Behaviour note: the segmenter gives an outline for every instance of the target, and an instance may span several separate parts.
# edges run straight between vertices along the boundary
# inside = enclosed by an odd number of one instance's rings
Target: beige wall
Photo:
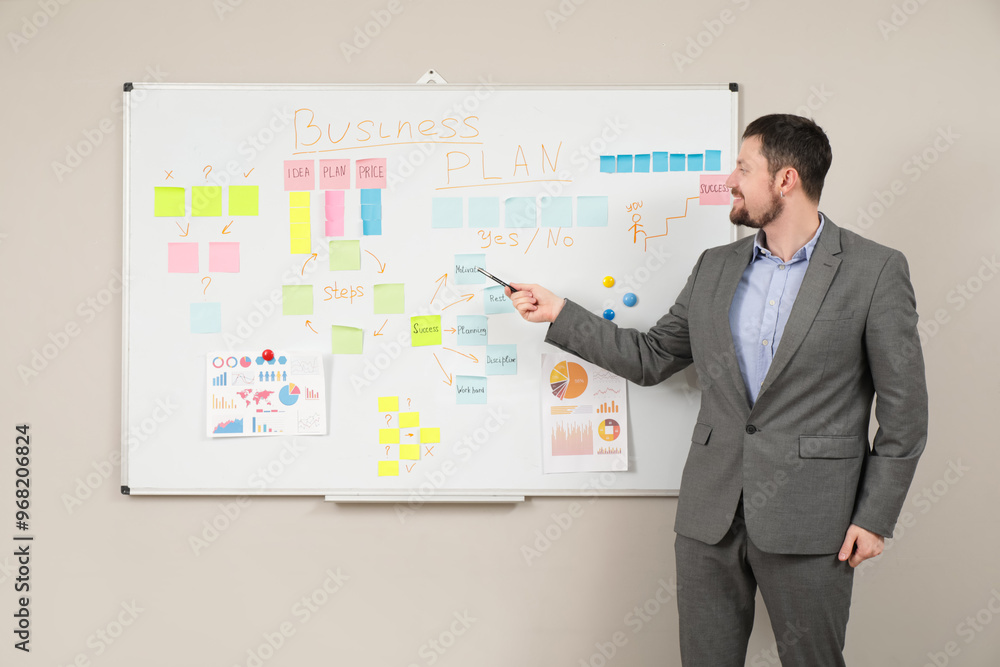
[[[262,643],[267,665],[603,665],[599,645],[621,639],[610,665],[678,664],[676,610],[661,586],[673,575],[673,499],[598,499],[564,530],[555,521],[575,501],[557,498],[499,507],[424,507],[402,521],[391,506],[334,506],[314,499],[124,498],[118,492],[121,318],[115,273],[121,267],[121,115],[115,111],[123,82],[142,80],[154,72],[171,82],[411,82],[433,67],[453,83],[643,83],[740,82],[743,123],[763,113],[809,108],[831,137],[836,155],[821,207],[833,220],[907,253],[925,327],[925,348],[932,404],[930,441],[906,506],[909,521],[883,555],[857,576],[847,649],[850,665],[992,665],[1000,658],[1000,533],[997,518],[999,455],[995,425],[1000,387],[997,255],[1000,233],[993,194],[1000,179],[996,68],[1000,58],[1000,10],[995,0],[896,0],[794,3],[754,0],[695,2],[422,2],[370,0],[356,3],[181,0],[167,2],[21,0],[0,2],[3,142],[0,247],[5,382],[1,401],[6,445],[0,458],[1,555],[13,552],[13,426],[27,421],[32,434],[32,648],[31,662],[12,649],[13,556],[0,556],[3,664],[249,665]],[[389,6],[403,9],[348,63],[338,46]],[[76,333],[37,376],[23,381],[15,370],[69,325]],[[747,664],[768,665],[774,640],[761,604]],[[57,175],[52,163],[65,162],[68,148],[97,144],[70,172]],[[529,564],[521,552],[547,530],[559,537]],[[679,67],[673,56],[700,39],[703,52]],[[196,552],[191,543],[213,523],[225,529]],[[264,637],[292,629],[272,656]],[[566,12],[553,30],[545,12]],[[912,155],[926,155],[926,170],[915,169]],[[641,621],[632,609],[646,605],[652,613]],[[335,585],[328,572],[347,577]]]

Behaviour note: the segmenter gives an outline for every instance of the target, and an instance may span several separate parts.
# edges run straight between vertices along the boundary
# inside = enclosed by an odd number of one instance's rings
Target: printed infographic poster
[[[545,473],[602,471],[628,471],[627,396],[625,379],[572,355],[560,354],[542,354],[542,371],[541,376],[543,469]]]
[[[206,354],[207,431],[209,437],[233,437],[291,435],[325,435],[327,431],[326,394],[322,355],[314,353],[269,353],[270,359],[265,359],[259,354],[223,351]]]

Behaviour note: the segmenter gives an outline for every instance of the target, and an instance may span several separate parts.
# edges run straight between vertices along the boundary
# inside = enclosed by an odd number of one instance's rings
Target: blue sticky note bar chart
[[[634,171],[638,173],[648,173],[650,169],[651,158],[650,154],[639,154],[634,156]]]
[[[605,155],[600,157],[600,173],[615,173],[616,169],[616,156],[609,156]]]
[[[703,171],[703,154],[689,154],[688,156],[687,171]]]
[[[687,154],[671,154],[670,156],[670,171],[685,171],[687,162]]]
[[[706,150],[704,154],[705,156],[705,160],[704,169],[707,171],[721,171],[721,151],[717,150]]]
[[[669,171],[669,153],[665,152],[652,152],[652,172],[665,172]]]

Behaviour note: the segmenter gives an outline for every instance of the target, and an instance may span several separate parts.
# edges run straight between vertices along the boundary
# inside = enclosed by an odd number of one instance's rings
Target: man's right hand
[[[511,298],[514,306],[525,320],[531,322],[554,322],[563,307],[565,300],[539,285],[531,284],[511,283],[518,290],[512,295],[509,289],[505,288],[505,294]]]

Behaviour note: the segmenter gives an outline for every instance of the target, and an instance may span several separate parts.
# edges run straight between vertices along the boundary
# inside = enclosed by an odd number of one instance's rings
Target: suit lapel
[[[782,334],[780,344],[758,395],[758,404],[763,395],[785,368],[803,341],[810,328],[841,263],[840,257],[835,256],[841,252],[840,230],[826,217],[823,232],[814,249],[800,289]]]
[[[728,367],[734,387],[738,389],[738,400],[734,402],[749,409],[750,403],[736,354],[730,323],[729,312],[737,288],[744,272],[749,264],[753,251],[753,236],[745,238],[743,243],[737,243],[732,252],[728,254],[720,276],[715,299],[714,316],[715,332],[719,348],[723,353],[723,364]]]

